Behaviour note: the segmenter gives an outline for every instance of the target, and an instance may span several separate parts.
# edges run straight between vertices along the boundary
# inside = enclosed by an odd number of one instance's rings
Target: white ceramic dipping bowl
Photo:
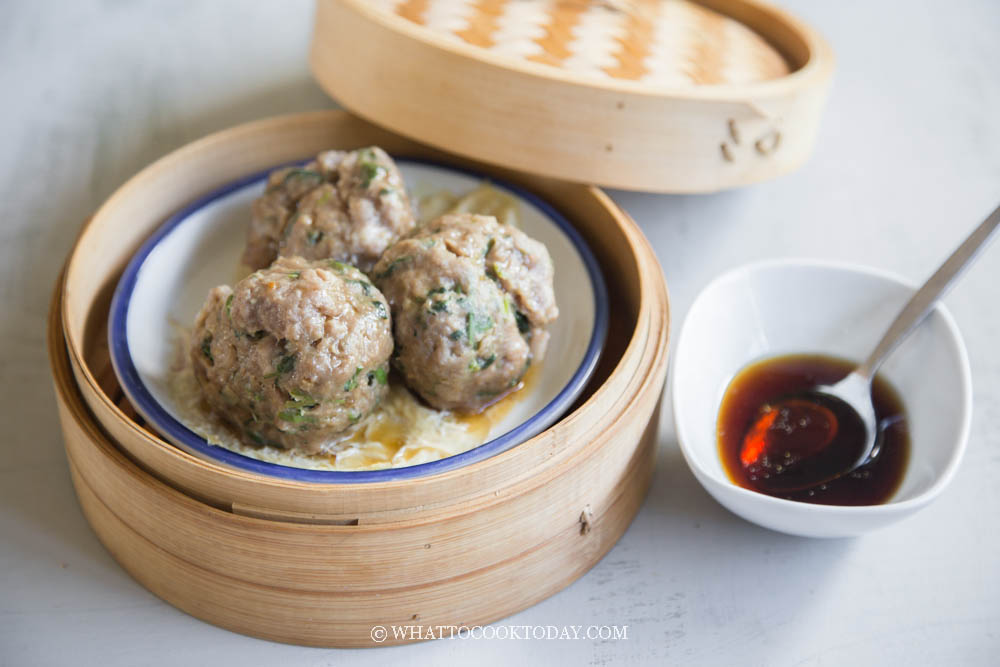
[[[879,371],[900,393],[908,417],[911,441],[910,459],[899,489],[886,504],[865,506],[825,506],[775,498],[736,486],[724,470],[718,453],[716,433],[717,417],[724,392],[734,375],[749,363],[766,357],[796,353],[821,353],[856,360],[866,357],[915,288],[895,275],[870,268],[808,260],[781,260],[753,264],[732,270],[713,280],[696,298],[681,329],[672,369],[673,410],[680,448],[695,477],[720,504],[749,521],[777,531],[809,537],[838,537],[858,535],[911,515],[937,497],[952,479],[964,452],[971,419],[971,379],[966,349],[954,320],[945,308],[939,304],[917,330],[893,352]]]

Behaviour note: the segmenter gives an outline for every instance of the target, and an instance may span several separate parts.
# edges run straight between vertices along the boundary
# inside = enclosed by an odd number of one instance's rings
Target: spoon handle
[[[913,330],[928,314],[939,298],[943,296],[960,275],[973,261],[981,250],[985,246],[1000,223],[1000,207],[998,207],[974,230],[954,252],[914,295],[899,313],[867,360],[857,369],[857,373],[868,380],[872,378],[883,361]]]

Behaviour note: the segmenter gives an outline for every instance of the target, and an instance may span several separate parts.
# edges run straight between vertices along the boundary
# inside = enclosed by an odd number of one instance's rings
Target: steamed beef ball
[[[254,269],[265,268],[277,258],[280,238],[289,218],[295,211],[298,201],[308,193],[328,181],[327,177],[321,170],[319,160],[315,160],[302,167],[292,167],[276,170],[269,175],[265,193],[254,201],[252,205],[247,245],[242,256],[243,263]]]
[[[227,286],[213,288],[195,321],[191,353],[195,373],[209,406],[246,436],[247,441],[312,452],[369,413],[386,394],[388,363],[393,347],[388,306],[383,296],[358,269],[335,261],[310,262],[301,258],[280,258],[269,268],[250,275],[231,289]]]
[[[479,410],[517,386],[530,364],[543,358],[549,335],[545,327],[558,316],[553,289],[553,266],[546,247],[517,229],[497,222],[492,216],[459,214],[444,216],[411,236],[390,246],[373,270],[373,277],[388,299],[393,316],[395,340],[394,364],[409,385],[431,405],[441,409]]]
[[[310,259],[333,259],[355,265],[366,271],[371,268],[388,245],[412,230],[416,222],[400,172],[391,158],[381,148],[372,147],[354,151],[326,151],[304,167],[277,170],[269,176],[267,191],[254,202],[248,240],[243,261],[254,269],[269,265],[277,256],[300,256]]]
[[[379,148],[371,148],[349,153],[332,152],[321,155],[328,169],[337,171],[336,184],[324,184],[302,198],[279,246],[279,255],[313,258],[332,258],[355,264],[367,272],[390,244],[413,229],[415,220],[402,178],[392,159]]]

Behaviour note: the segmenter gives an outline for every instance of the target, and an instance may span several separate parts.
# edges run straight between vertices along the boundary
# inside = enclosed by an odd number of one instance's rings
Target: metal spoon
[[[851,408],[861,420],[865,433],[864,444],[851,464],[842,470],[822,477],[792,483],[794,478],[788,479],[789,485],[784,489],[791,491],[818,485],[844,475],[866,464],[878,454],[879,430],[871,395],[871,383],[878,369],[891,352],[923,321],[937,302],[979,254],[1000,224],[1000,207],[997,207],[966,239],[904,306],[867,359],[843,379],[832,385],[819,385],[796,395],[800,397],[811,395],[826,401],[839,401]],[[828,442],[818,444],[825,446]]]

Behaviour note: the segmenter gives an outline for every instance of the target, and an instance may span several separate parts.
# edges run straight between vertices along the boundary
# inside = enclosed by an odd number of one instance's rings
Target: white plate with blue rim
[[[233,283],[244,245],[252,201],[264,191],[268,173],[282,164],[226,185],[193,202],[168,219],[137,251],[122,275],[112,301],[109,318],[109,341],[112,362],[121,386],[138,413],[168,441],[194,455],[243,471],[303,482],[326,483],[386,482],[432,475],[481,461],[522,443],[554,424],[581,394],[595,368],[607,334],[609,313],[607,292],[600,268],[580,234],[549,204],[524,189],[466,170],[418,159],[396,159],[405,181],[424,192],[447,191],[455,194],[471,191],[486,181],[517,201],[520,228],[547,246],[555,267],[554,285],[560,316],[550,327],[551,340],[538,378],[521,392],[517,404],[492,427],[484,443],[459,454],[411,466],[359,471],[314,470],[262,461],[210,443],[185,422],[185,413],[170,390],[170,377],[177,358],[176,334],[171,321],[190,326],[211,287]]]

